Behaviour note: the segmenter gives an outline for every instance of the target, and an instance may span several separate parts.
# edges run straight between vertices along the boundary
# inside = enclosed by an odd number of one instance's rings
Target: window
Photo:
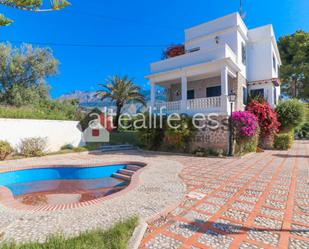
[[[246,48],[245,43],[242,42],[241,45],[242,60],[242,62],[245,66],[246,64]]]
[[[243,104],[246,105],[248,101],[248,95],[247,88],[245,87],[243,87]]]
[[[195,98],[195,94],[194,90],[188,90],[187,93],[187,99],[190,100]]]
[[[98,129],[92,129],[92,136],[95,137],[99,137],[100,135],[100,130]]]
[[[216,86],[214,87],[210,87],[206,88],[206,97],[212,97],[221,96],[221,86]]]
[[[277,65],[275,56],[273,53],[273,67],[276,72],[277,69]]]
[[[255,89],[250,91],[250,96],[251,98],[262,97],[264,98],[264,89]]]
[[[278,88],[274,87],[274,104],[277,105],[277,89]]]

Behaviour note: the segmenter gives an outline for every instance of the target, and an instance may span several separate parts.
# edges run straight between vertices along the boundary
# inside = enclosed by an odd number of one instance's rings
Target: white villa
[[[247,100],[247,96],[261,94],[273,107],[277,103],[280,93],[280,83],[278,77],[278,73],[281,61],[272,25],[263,26],[249,30],[238,13],[234,13],[185,30],[185,53],[181,55],[155,62],[151,64],[151,74],[147,76],[151,85],[151,106],[158,109],[162,106],[166,106],[168,112],[175,112],[191,114],[198,113],[215,113],[226,115],[230,114],[230,106],[228,95],[232,91],[238,95],[233,110],[243,110]],[[167,103],[156,102],[156,86],[167,88]]]

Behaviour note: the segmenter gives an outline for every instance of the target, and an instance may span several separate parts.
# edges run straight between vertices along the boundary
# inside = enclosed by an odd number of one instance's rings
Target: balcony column
[[[228,68],[225,64],[221,69],[221,109],[223,113],[229,113],[228,92]]]
[[[155,84],[154,82],[150,82],[151,88],[151,97],[150,95],[151,99],[151,106],[152,110],[154,109],[155,105],[155,96],[156,92],[155,88],[156,90]]]
[[[181,97],[182,95],[181,104],[181,112],[186,113],[187,111],[187,79],[186,75],[182,75],[181,80]]]

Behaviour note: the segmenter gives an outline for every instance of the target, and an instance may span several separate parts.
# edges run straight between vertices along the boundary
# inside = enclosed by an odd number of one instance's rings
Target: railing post
[[[221,93],[221,109],[223,113],[228,113],[228,68],[225,64],[221,69]]]
[[[187,111],[187,79],[186,75],[182,75],[181,80],[181,94],[182,92],[181,97],[182,95],[181,104],[181,112],[186,113]]]

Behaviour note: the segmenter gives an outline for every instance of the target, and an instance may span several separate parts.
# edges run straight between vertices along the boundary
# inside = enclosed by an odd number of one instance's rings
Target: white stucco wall
[[[46,138],[47,144],[46,152],[54,152],[60,150],[61,146],[68,144],[72,144],[73,146],[77,146],[84,145],[82,133],[77,127],[79,122],[75,121],[42,120],[18,119],[4,119],[0,118],[0,140],[4,140],[10,143],[12,147],[16,148],[20,142],[22,138],[39,137]]]
[[[247,77],[248,81],[255,81],[269,79],[278,77],[278,64],[280,67],[280,60],[279,55],[276,51],[275,45],[277,47],[274,41],[275,39],[274,33],[272,25],[268,25],[253,29],[248,31],[249,42],[248,47],[248,61],[249,59],[248,68],[248,73]],[[273,55],[276,60],[276,70],[274,70],[273,63]]]
[[[249,91],[259,89],[264,89],[264,99],[273,107],[275,107],[278,102],[280,94],[280,87],[276,87],[271,83],[265,83],[267,84],[249,85],[249,88],[248,86]],[[274,92],[276,88],[276,100],[274,97]]]

